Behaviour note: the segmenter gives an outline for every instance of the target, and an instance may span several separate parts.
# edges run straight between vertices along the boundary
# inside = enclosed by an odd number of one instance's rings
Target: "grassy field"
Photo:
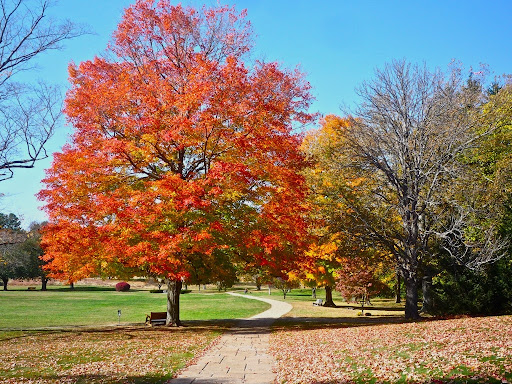
[[[217,337],[237,318],[245,318],[268,309],[269,304],[212,291],[197,291],[180,295],[181,316],[186,328],[142,327],[146,314],[152,311],[166,311],[166,294],[151,293],[147,290],[132,290],[128,292],[116,292],[113,288],[101,286],[97,287],[77,286],[72,290],[66,287],[54,286],[47,291],[29,291],[24,287],[12,286],[10,291],[0,291],[0,342],[2,349],[0,356],[0,383],[129,383],[134,384],[166,382],[183,366]],[[117,309],[121,309],[121,324],[118,325]]]
[[[333,297],[336,307],[332,307],[313,306],[315,300],[312,296],[311,289],[295,289],[286,295],[285,300],[281,291],[277,290],[272,290],[269,296],[268,289],[259,291],[251,291],[251,294],[263,297],[269,297],[276,300],[286,301],[293,305],[293,309],[287,314],[276,322],[276,327],[281,327],[306,329],[318,327],[336,326],[340,324],[352,325],[370,324],[379,323],[377,324],[389,323],[404,322],[404,304],[396,304],[393,299],[383,299],[377,298],[372,300],[372,306],[365,307],[364,314],[370,316],[361,316],[361,311],[360,304],[352,303],[348,303],[343,300],[339,293],[333,291]],[[317,298],[325,299],[325,291],[319,288],[316,295]]]
[[[267,304],[208,290],[194,291],[181,296],[182,318],[187,326],[181,328],[141,327],[146,312],[165,310],[165,295],[142,290],[120,293],[106,287],[79,287],[74,291],[64,288],[53,287],[49,292],[18,290],[0,293],[1,322],[0,339],[0,383],[28,383],[52,384],[63,383],[92,383],[121,384],[164,383],[206,347],[232,323],[229,319],[248,316],[267,309]],[[409,383],[512,383],[512,316],[482,317],[476,318],[466,317],[442,320],[433,318],[418,322],[404,321],[402,307],[389,300],[374,300],[369,316],[358,316],[359,309],[352,310],[335,292],[336,309],[312,306],[311,291],[297,289],[287,295],[286,301],[293,305],[293,310],[277,322],[271,337],[270,351],[276,360],[277,382],[290,384]],[[280,291],[250,290],[249,295],[284,300]],[[87,325],[79,328],[71,327],[40,329],[52,325]],[[121,326],[117,325],[117,309],[122,309]],[[319,290],[316,297],[324,298],[324,290]]]
[[[8,291],[0,291],[0,329],[23,329],[47,327],[56,327],[81,325],[94,326],[114,325],[119,323],[118,310],[121,310],[121,325],[137,323],[143,324],[147,313],[166,310],[166,294],[151,293],[147,290],[132,290],[128,292],[116,292],[113,288],[105,287],[89,287],[79,286],[72,290],[59,286],[51,288],[47,291],[30,291],[21,288]],[[201,320],[214,320],[243,318],[252,316],[269,308],[268,304],[262,302],[235,297],[224,293],[216,293],[200,294],[193,292],[181,295],[180,300],[181,317],[182,321]]]

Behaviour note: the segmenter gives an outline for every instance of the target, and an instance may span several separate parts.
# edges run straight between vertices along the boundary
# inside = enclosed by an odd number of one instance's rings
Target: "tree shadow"
[[[154,384],[169,383],[173,376],[172,374],[167,375],[151,374],[136,376],[114,377],[108,374],[92,374],[68,375],[64,374],[41,374],[36,378],[43,382],[93,383],[114,384]],[[482,384],[486,383],[493,384],[500,384],[503,382],[490,375],[484,374],[477,374],[477,376],[460,376],[455,378],[451,377],[438,377],[434,376],[424,381],[401,379],[399,382],[403,384],[449,384]],[[392,383],[388,381],[380,381],[375,378],[368,379],[362,378],[358,378],[353,380],[321,380],[303,381],[302,384],[351,384],[358,383],[362,384],[367,383]],[[220,378],[218,379],[212,378],[198,379],[193,380],[193,384],[217,384],[226,383],[225,379]],[[190,384],[191,378],[175,378],[172,383],[179,384]]]
[[[5,330],[0,332],[13,333],[12,336],[1,337],[0,341],[7,341],[20,339],[36,336],[54,335],[57,337],[60,335],[70,335],[77,336],[91,334],[111,334],[113,335],[122,334],[129,338],[136,337],[131,334],[144,332],[151,333],[159,332],[166,333],[171,333],[197,331],[202,330],[223,333],[233,328],[236,323],[233,319],[224,321],[220,320],[218,321],[192,321],[179,327],[171,326],[148,326],[143,323],[126,326],[106,326],[102,327],[94,326],[76,326],[56,327],[48,329]]]
[[[51,288],[46,290],[45,292],[49,292],[49,293],[53,292],[57,293],[66,292],[99,292],[108,291],[110,292],[115,291],[115,287],[105,286],[76,286],[73,288],[68,287],[70,286],[52,286]],[[138,291],[135,289],[130,289],[130,291]]]
[[[342,328],[368,326],[373,326],[395,324],[409,323],[412,321],[406,319],[402,316],[394,316],[370,317],[362,316],[360,317],[286,317],[277,319],[273,326],[274,330],[298,331],[316,329]],[[423,319],[419,321],[424,321]]]
[[[412,380],[399,380],[398,382],[402,384],[442,384],[446,383],[455,384],[500,384],[503,382],[490,375],[482,374],[484,375],[478,375],[478,379],[473,376],[461,376],[456,378],[448,377],[432,377],[424,381]],[[387,383],[391,384],[393,382],[385,381],[380,381],[374,378],[372,379],[359,379],[354,380],[322,380],[307,382],[303,382],[303,384],[351,384],[358,383],[362,384],[367,383]]]
[[[61,382],[83,384],[101,383],[104,384],[155,384],[166,383],[172,379],[172,375],[162,375],[154,374],[156,375],[126,376],[117,378],[107,374],[92,374],[72,375],[68,375],[64,374],[42,374],[37,377],[37,381],[61,383]]]

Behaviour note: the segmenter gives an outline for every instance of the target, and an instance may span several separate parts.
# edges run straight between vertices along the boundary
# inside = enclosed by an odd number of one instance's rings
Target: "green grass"
[[[113,325],[118,323],[118,310],[121,310],[121,324],[143,323],[147,313],[166,310],[166,295],[153,293],[146,290],[132,290],[128,292],[117,292],[111,288],[95,287],[80,287],[73,289],[52,286],[48,291],[33,291],[21,290],[0,291],[0,308],[2,308],[0,319],[0,329],[19,329],[84,325],[93,326]],[[225,293],[187,293],[180,296],[180,312],[182,321],[193,320],[213,320],[243,318],[252,316],[269,308],[268,304],[261,302],[232,296]]]
[[[365,325],[375,323],[387,323],[404,321],[404,304],[396,304],[393,299],[388,299],[378,298],[372,299],[372,307],[365,307],[365,313],[371,313],[371,316],[358,316],[358,312],[360,312],[359,305],[355,303],[347,303],[338,292],[333,291],[333,300],[337,307],[331,307],[313,306],[315,300],[312,296],[311,289],[294,289],[286,295],[286,299],[283,298],[282,290],[271,289],[271,295],[268,294],[268,289],[262,287],[262,291],[251,290],[251,295],[262,297],[270,298],[287,302],[293,305],[293,309],[287,314],[275,323],[276,326],[287,328],[305,328],[346,325]],[[316,294],[316,298],[325,300],[325,289],[317,289]]]

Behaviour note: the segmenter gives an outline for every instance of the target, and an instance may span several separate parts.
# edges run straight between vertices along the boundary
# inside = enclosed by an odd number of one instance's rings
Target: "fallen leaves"
[[[37,384],[90,382],[99,383],[126,383],[163,382],[171,378],[175,372],[195,355],[201,351],[213,340],[217,333],[207,329],[170,329],[128,329],[101,330],[82,332],[46,332],[21,334],[2,340],[2,354],[0,354],[0,383],[39,383]]]
[[[347,328],[306,330],[302,331],[280,331],[273,334],[270,344],[271,352],[277,360],[276,370],[278,383],[309,383],[394,382],[398,381],[405,382],[445,382],[461,379],[484,383],[491,381],[502,382],[510,381],[512,377],[512,316],[467,318],[414,323],[365,326]]]

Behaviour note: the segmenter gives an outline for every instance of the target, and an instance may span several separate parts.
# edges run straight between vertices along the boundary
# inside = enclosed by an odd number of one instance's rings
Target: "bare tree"
[[[447,76],[439,71],[430,72],[425,66],[412,65],[404,61],[394,61],[377,71],[374,80],[362,84],[358,91],[362,101],[347,132],[349,157],[352,161],[349,166],[357,169],[358,174],[372,180],[371,197],[354,204],[349,202],[361,234],[385,247],[394,254],[406,286],[406,318],[419,318],[418,302],[419,269],[421,261],[432,257],[434,244],[444,246],[460,261],[473,268],[501,256],[505,244],[496,239],[496,229],[491,227],[478,228],[478,236],[469,239],[466,231],[469,225],[475,230],[479,224],[483,209],[477,209],[471,201],[471,194],[464,200],[464,193],[460,193],[460,178],[466,171],[460,157],[469,148],[475,145],[478,138],[488,133],[476,128],[479,106],[483,103],[481,88],[477,81],[466,82],[456,67]],[[396,217],[397,225],[392,229],[386,224],[391,216]],[[382,218],[383,226],[379,225],[378,214],[388,216]]]
[[[0,181],[11,178],[16,168],[32,168],[36,162],[48,156],[45,146],[55,130],[56,123],[61,113],[61,98],[57,89],[41,83],[34,85],[21,84],[15,80],[21,72],[35,69],[35,59],[43,52],[62,48],[62,41],[82,35],[85,31],[68,21],[58,23],[47,16],[48,9],[53,3],[49,0],[0,0]]]

